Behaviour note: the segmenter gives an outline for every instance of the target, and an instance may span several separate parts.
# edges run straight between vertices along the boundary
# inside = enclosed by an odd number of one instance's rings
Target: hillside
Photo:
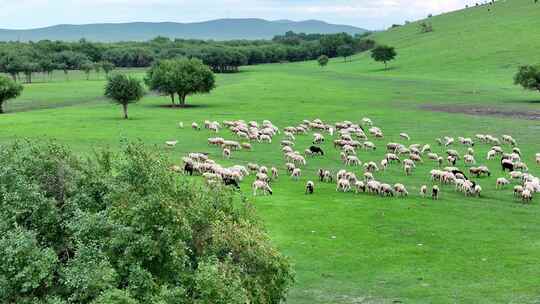
[[[422,21],[432,22],[433,32],[420,34],[419,21],[397,28],[374,34],[373,38],[378,42],[396,47],[398,54],[396,61],[391,64],[392,70],[384,73],[386,75],[395,75],[460,79],[470,79],[481,80],[486,75],[510,82],[512,76],[520,64],[540,63],[540,39],[536,39],[540,34],[540,3],[536,4],[531,0],[497,1],[495,5],[475,7],[433,17]],[[365,72],[380,68],[380,64],[370,63],[365,66]]]
[[[112,24],[60,25],[42,28],[23,30],[0,29],[0,41],[36,41],[44,39],[74,41],[84,38],[91,41],[107,42],[122,41],[143,41],[151,39],[157,36],[164,36],[172,38],[228,40],[239,39],[269,39],[276,35],[282,34],[288,31],[311,33],[335,33],[344,32],[352,34],[362,33],[367,30],[347,25],[337,25],[315,20],[310,20],[297,22],[288,20],[269,21],[261,19],[220,19],[210,21],[194,23],[174,23],[170,22],[156,23],[147,23],[141,22]]]

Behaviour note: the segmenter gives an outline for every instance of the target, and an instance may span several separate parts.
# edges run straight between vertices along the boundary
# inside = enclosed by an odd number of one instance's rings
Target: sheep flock
[[[294,181],[299,181],[309,166],[309,160],[316,157],[339,157],[342,168],[336,171],[326,168],[310,168],[315,172],[301,189],[308,195],[317,194],[316,183],[334,183],[339,194],[348,192],[385,197],[408,197],[407,180],[420,165],[432,168],[426,178],[430,185],[420,185],[418,195],[423,198],[439,199],[444,191],[455,191],[467,197],[481,197],[483,193],[480,180],[498,173],[495,186],[496,191],[513,191],[514,198],[528,204],[540,190],[540,178],[529,173],[529,168],[515,139],[509,135],[494,136],[487,134],[477,134],[473,137],[453,137],[447,136],[436,138],[432,146],[428,143],[411,143],[412,139],[407,132],[399,132],[399,140],[405,143],[393,142],[383,143],[385,137],[382,129],[374,125],[370,118],[363,118],[357,123],[350,121],[327,123],[320,119],[304,120],[299,124],[281,129],[268,120],[261,122],[240,120],[219,122],[206,120],[201,126],[196,121],[191,124],[192,131],[199,132],[205,130],[214,134],[207,139],[208,146],[221,149],[220,157],[227,160],[240,151],[253,151],[256,145],[262,147],[278,140],[283,158],[281,166],[266,166],[255,163],[244,163],[226,167],[209,157],[209,152],[193,152],[183,156],[183,166],[171,166],[175,172],[192,175],[201,175],[207,184],[211,185],[219,183],[239,189],[246,176],[253,175],[255,179],[251,186],[254,195],[273,195],[272,184],[278,182],[280,171]],[[384,173],[392,166],[402,167],[403,177],[401,182],[392,184],[383,181]],[[379,161],[362,161],[362,155],[376,152],[380,145],[385,151],[384,157]],[[306,147],[297,147],[296,140],[299,136],[307,136],[312,144]],[[500,168],[489,168],[481,162],[500,160]],[[485,156],[474,152],[481,144],[489,148]],[[334,150],[325,152],[320,145],[332,142]],[[540,153],[536,153],[533,165],[540,166]],[[167,147],[175,147],[179,142],[175,140],[165,142]],[[184,123],[180,122],[178,126],[183,129]]]

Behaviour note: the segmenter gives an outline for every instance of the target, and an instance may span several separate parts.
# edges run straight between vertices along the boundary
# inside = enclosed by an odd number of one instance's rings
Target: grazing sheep
[[[514,165],[512,161],[507,159],[503,159],[501,160],[501,164],[502,170],[503,172],[507,170],[510,172],[514,171],[515,170]]]
[[[295,137],[293,133],[289,132],[284,132],[284,135],[287,140],[291,141],[295,141]]]
[[[380,189],[379,194],[382,196],[386,197],[390,196],[392,197],[394,196],[394,192],[393,187],[388,184],[384,183],[380,185]]]
[[[293,151],[293,149],[289,146],[285,146],[282,148],[282,152],[285,154],[292,153]]]
[[[195,122],[193,122],[192,125],[191,124],[193,130],[201,130],[200,126]]]
[[[280,142],[281,146],[285,146],[294,147],[295,145],[295,143],[291,141],[288,140],[284,140]]]
[[[405,165],[404,168],[405,175],[408,176],[412,174],[413,167],[409,165]]]
[[[440,191],[438,186],[436,185],[435,184],[432,188],[432,198],[433,200],[437,200],[439,199]]]
[[[381,160],[380,164],[383,171],[384,171],[388,168],[389,164],[388,160],[386,159],[382,159],[384,160]]]
[[[363,118],[362,120],[362,124],[369,127],[373,126],[372,120],[368,118]]]
[[[295,168],[292,173],[291,176],[292,179],[297,181],[297,179],[298,181],[301,175],[301,169],[299,168]]]
[[[357,157],[353,155],[348,155],[346,161],[346,165],[351,166],[357,166],[361,165],[361,161]]]
[[[339,179],[337,183],[337,186],[336,191],[339,192],[349,192],[351,189],[350,183],[348,179]]]
[[[176,141],[166,141],[165,143],[167,147],[173,148],[178,144],[178,140],[174,140]]]
[[[368,182],[374,180],[374,177],[372,173],[370,172],[365,172],[363,176],[365,181]]]
[[[179,128],[182,129],[184,128],[184,123],[183,122],[179,122],[178,125]]]
[[[522,179],[523,175],[523,173],[519,171],[513,171],[509,173],[512,180],[513,179]]]
[[[256,180],[263,181],[267,183],[271,180],[270,179],[267,174],[262,173],[258,172],[256,176]]]
[[[422,198],[425,198],[427,195],[427,185],[422,185],[420,189],[420,194]]]
[[[505,178],[498,178],[496,181],[496,189],[502,189],[507,185],[511,183]]]
[[[241,148],[248,151],[252,151],[252,145],[249,143],[241,143]]]
[[[483,175],[490,176],[491,176],[491,173],[489,169],[485,166],[482,166],[478,167],[472,167],[469,169],[469,173],[474,176],[479,177]]]
[[[474,191],[474,195],[475,195],[479,197],[481,196],[482,188],[480,185],[475,185],[473,189]]]
[[[502,142],[510,145],[514,146],[516,145],[516,141],[512,136],[508,135],[502,135]]]
[[[314,182],[310,181],[308,181],[306,185],[305,194],[313,194],[314,192],[314,186],[315,188]]]
[[[514,197],[520,197],[524,190],[524,187],[520,185],[516,185],[514,188]]]
[[[379,169],[376,163],[374,162],[369,162],[364,164],[364,170],[367,172],[372,172],[370,173],[377,172]]]
[[[272,143],[272,137],[268,135],[264,134],[260,135],[259,134],[258,141],[261,143],[265,142],[268,143]]]
[[[369,180],[371,181],[367,181],[366,185],[368,193],[379,194],[381,189],[381,183],[377,181],[373,180]]]
[[[253,195],[256,196],[258,190],[262,191],[264,195],[268,194],[271,195],[274,193],[268,183],[267,183],[263,181],[257,180],[253,182],[252,187],[253,191]]]
[[[366,192],[366,184],[362,181],[356,181],[354,185],[356,194],[357,194],[361,192]]]
[[[291,174],[292,174],[292,173],[296,167],[295,164],[291,163],[286,163],[286,166],[285,164],[288,173]]]
[[[230,159],[231,155],[231,150],[227,148],[224,148],[223,150],[223,154],[222,152],[224,158],[229,159]]]
[[[279,176],[278,169],[276,167],[272,167],[271,170],[272,179],[277,180]]]
[[[318,133],[314,133],[313,136],[314,136],[313,143],[314,144],[319,144],[324,143],[325,139],[323,135]]]
[[[389,153],[385,155],[386,160],[390,163],[394,162],[392,161],[397,161],[399,164],[401,161],[397,155],[392,153]]]
[[[370,150],[374,151],[376,150],[376,146],[373,142],[367,141],[363,143],[363,148],[366,150]]]
[[[403,184],[402,184],[399,183],[394,185],[394,191],[399,195],[397,196],[404,197],[402,196],[406,197],[408,196],[408,192]]]
[[[423,163],[423,160],[420,155],[416,154],[411,154],[409,157],[409,159],[415,162]]]
[[[259,165],[252,163],[248,163],[248,166],[247,164],[248,169],[252,172],[258,172],[259,170]]]
[[[530,190],[526,188],[526,190],[525,188],[521,194],[522,201],[525,203],[530,203],[532,201],[533,197],[533,192]]]
[[[540,166],[540,153],[537,153],[535,159],[536,157],[535,161],[536,159],[536,164]]]
[[[472,165],[476,164],[476,160],[475,160],[474,156],[473,156],[469,154],[468,154],[464,156],[464,160],[465,164],[469,164]]]
[[[469,147],[467,150],[466,154],[473,156],[475,155],[475,150],[473,148]]]
[[[410,136],[406,133],[401,133],[399,134],[400,138],[404,139],[408,141],[410,141]]]
[[[324,156],[324,152],[322,148],[315,146],[310,146],[309,150],[311,153],[312,154],[318,154]]]

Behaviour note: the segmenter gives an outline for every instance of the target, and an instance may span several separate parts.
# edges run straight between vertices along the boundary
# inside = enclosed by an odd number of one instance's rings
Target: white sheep
[[[227,159],[230,159],[231,155],[231,150],[227,148],[224,148],[223,151],[223,157]]]
[[[410,136],[406,133],[401,133],[399,134],[400,138],[404,139],[408,141],[410,141]]]
[[[337,183],[337,186],[336,191],[339,192],[349,192],[351,189],[350,183],[348,179],[339,179]]]
[[[178,144],[178,140],[173,140],[175,141],[166,141],[165,143],[168,147],[172,148],[176,146]]]
[[[420,194],[422,198],[425,198],[427,195],[427,185],[422,185],[420,189]]]
[[[496,181],[496,189],[502,189],[507,185],[511,183],[505,178],[498,178]]]
[[[267,183],[263,181],[257,180],[253,182],[252,187],[253,191],[253,195],[256,196],[257,195],[257,191],[260,190],[262,191],[264,195],[268,194],[272,195],[273,193],[272,189],[271,188],[268,183]]]
[[[201,130],[200,126],[195,122],[193,122],[192,125],[191,124],[193,130]]]
[[[291,176],[292,179],[297,181],[297,179],[298,181],[301,175],[301,169],[299,168],[295,168],[292,173]]]
[[[184,123],[183,122],[179,122],[178,125],[179,128],[182,129],[184,128]]]
[[[278,169],[274,167],[272,167],[271,170],[271,174],[273,179],[276,180],[278,179],[279,175]]]
[[[358,157],[357,157],[353,155],[349,155],[348,157],[347,155],[346,165],[351,166],[357,166],[361,165],[361,162]]]
[[[532,201],[533,197],[533,192],[528,189],[524,189],[522,193],[521,192],[521,197],[524,203],[528,203]]]
[[[409,194],[406,188],[403,184],[398,183],[394,185],[394,190],[398,195],[403,197],[404,195],[405,197]]]
[[[536,156],[536,164],[539,165],[540,165],[540,153],[537,153]]]
[[[473,165],[476,164],[476,161],[473,155],[467,154],[464,157],[464,162],[467,164]]]

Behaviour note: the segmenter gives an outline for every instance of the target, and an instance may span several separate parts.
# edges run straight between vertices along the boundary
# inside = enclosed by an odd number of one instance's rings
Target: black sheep
[[[189,163],[186,163],[184,167],[184,169],[185,173],[189,173],[190,176],[192,176],[194,172],[194,169],[193,164]]]
[[[313,154],[317,154],[324,155],[324,151],[319,147],[315,146],[311,146],[309,149]]]
[[[508,162],[501,162],[502,170],[505,171],[506,171],[507,168],[509,171],[510,172],[514,171],[514,165],[512,163]]]
[[[306,194],[313,194],[314,192],[314,187],[313,183],[309,183],[309,181],[306,186]]]
[[[240,187],[238,183],[235,179],[229,178],[225,178],[224,177],[223,182],[226,186],[232,186],[237,189],[240,189]]]

